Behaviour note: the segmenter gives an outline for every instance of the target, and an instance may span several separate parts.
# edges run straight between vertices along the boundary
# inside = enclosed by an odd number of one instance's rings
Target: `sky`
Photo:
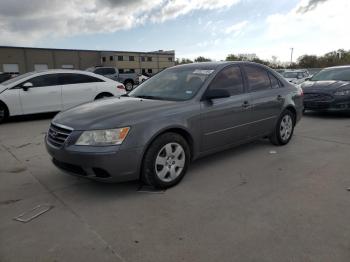
[[[182,0],[10,0],[0,0],[0,45],[59,48],[136,51],[175,50],[176,57],[193,59],[201,55],[216,60],[224,60],[228,54],[239,54],[254,53],[264,59],[271,59],[275,55],[279,61],[290,61],[291,47],[294,51],[293,60],[302,55],[307,54],[321,55],[327,52],[339,49],[350,49],[350,32],[348,15],[350,8],[350,0]]]

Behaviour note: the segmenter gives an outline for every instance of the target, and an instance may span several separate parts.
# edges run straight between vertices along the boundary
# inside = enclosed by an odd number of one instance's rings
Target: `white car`
[[[284,71],[282,74],[282,75],[287,81],[292,83],[295,84],[300,84],[306,81],[307,78],[311,77],[308,72],[307,70],[294,70],[292,71]]]
[[[62,70],[50,70],[39,72],[32,72],[24,74],[6,81],[0,84],[0,123],[10,116],[49,112],[56,112],[67,109],[71,107],[105,97],[120,96],[126,93],[124,85],[108,78],[90,72],[75,70]]]

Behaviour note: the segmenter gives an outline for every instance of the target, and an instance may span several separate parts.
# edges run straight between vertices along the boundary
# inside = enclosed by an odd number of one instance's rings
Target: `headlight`
[[[126,137],[130,129],[129,127],[125,127],[123,128],[103,130],[84,131],[80,136],[75,145],[88,146],[99,146],[118,145],[122,143]]]
[[[343,89],[345,90],[340,90],[336,92],[335,91],[335,95],[342,96],[350,95],[350,89]]]

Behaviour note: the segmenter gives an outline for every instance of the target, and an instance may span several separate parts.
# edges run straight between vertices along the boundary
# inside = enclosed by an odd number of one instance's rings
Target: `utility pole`
[[[290,62],[291,66],[293,62],[293,54],[294,48],[292,48],[294,47],[290,48],[291,52],[291,64]]]

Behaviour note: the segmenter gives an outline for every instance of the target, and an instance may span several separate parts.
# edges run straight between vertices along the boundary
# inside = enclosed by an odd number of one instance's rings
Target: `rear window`
[[[116,70],[113,68],[97,68],[94,72],[94,73],[102,75],[111,75],[116,73]]]

